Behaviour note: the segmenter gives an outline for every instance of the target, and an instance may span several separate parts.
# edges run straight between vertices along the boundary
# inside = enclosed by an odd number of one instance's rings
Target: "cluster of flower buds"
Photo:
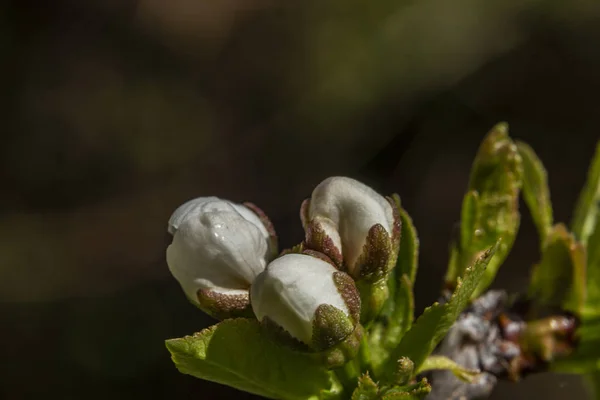
[[[170,218],[168,229],[174,240],[167,250],[167,264],[190,301],[212,316],[221,319],[239,316],[254,316],[271,332],[300,348],[322,354],[327,365],[337,367],[356,355],[362,331],[361,322],[376,315],[386,298],[386,278],[396,263],[400,238],[399,206],[394,199],[383,197],[365,185],[350,178],[334,177],[325,180],[314,189],[311,198],[302,203],[301,216],[306,235],[304,242],[294,250],[283,252],[277,257],[277,239],[271,222],[259,208],[249,203],[239,204],[213,197],[196,198],[180,206]]]

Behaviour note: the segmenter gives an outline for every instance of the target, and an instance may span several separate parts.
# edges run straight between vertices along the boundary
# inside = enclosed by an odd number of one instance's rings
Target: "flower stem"
[[[357,386],[358,382],[358,378],[361,374],[360,363],[358,357],[356,357],[335,371],[346,393],[351,394]]]

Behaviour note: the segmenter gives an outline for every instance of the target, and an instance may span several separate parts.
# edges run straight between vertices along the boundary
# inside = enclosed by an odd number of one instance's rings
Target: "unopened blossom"
[[[166,256],[170,271],[180,284],[186,295],[192,302],[211,315],[220,318],[244,314],[249,308],[249,289],[256,276],[263,271],[276,250],[272,226],[264,214],[253,205],[237,204],[214,197],[203,197],[185,203],[174,212],[169,221],[169,232],[173,234],[173,241],[167,249]]]
[[[383,197],[371,188],[353,179],[345,177],[330,177],[319,184],[313,191],[310,199],[304,201],[301,211],[301,217],[305,229],[307,246],[327,255],[340,267],[344,269],[357,280],[365,278],[375,281],[384,277],[395,266],[400,240],[400,220],[398,214],[398,205],[390,198]]]
[[[356,335],[360,312],[360,297],[352,278],[344,272],[338,271],[326,256],[310,251],[306,253],[284,255],[272,261],[253,283],[251,290],[251,301],[253,310],[258,320],[274,329],[278,330],[315,351],[325,351],[345,341],[357,349],[358,345]],[[337,359],[331,363],[337,363],[345,355],[335,353],[329,359]]]

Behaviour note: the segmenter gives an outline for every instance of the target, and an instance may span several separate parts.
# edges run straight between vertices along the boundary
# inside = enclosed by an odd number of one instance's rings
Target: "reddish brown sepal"
[[[197,293],[197,298],[199,303],[199,307],[208,314],[220,320],[229,318],[240,317],[245,317],[251,314],[249,298],[249,293],[241,294],[229,295],[205,289],[200,289]]]
[[[316,220],[312,220],[307,225],[305,229],[306,236],[305,243],[307,248],[323,253],[327,256],[334,262],[338,269],[343,269],[343,258],[341,253],[341,249],[338,249],[331,238],[327,235],[325,231]]]
[[[277,255],[278,249],[278,238],[274,226],[266,214],[259,207],[254,204],[250,202],[245,202],[242,204],[248,208],[257,215],[267,230],[270,240],[271,259]]]
[[[352,269],[353,277],[358,280],[366,279],[374,282],[383,278],[395,263],[395,259],[392,260],[393,254],[390,237],[388,233],[381,224],[376,224],[370,228],[361,254],[356,261]]]

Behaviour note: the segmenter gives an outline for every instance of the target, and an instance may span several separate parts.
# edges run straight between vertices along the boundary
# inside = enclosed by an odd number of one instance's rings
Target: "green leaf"
[[[421,373],[432,370],[449,370],[459,379],[468,383],[472,383],[479,376],[480,372],[479,370],[468,369],[458,364],[454,361],[447,357],[435,355],[437,356],[429,356],[421,366],[417,373]]]
[[[387,331],[384,337],[385,347],[391,349],[397,346],[404,335],[411,327],[414,317],[414,306],[413,287],[412,283],[406,274],[401,277],[400,286],[397,290],[395,295],[396,301],[396,306],[391,318],[390,318]]]
[[[587,295],[585,305],[582,314],[582,318],[595,320],[596,319],[600,319],[600,224],[596,224],[595,229],[589,237],[587,247]]]
[[[595,154],[589,169],[586,183],[580,195],[574,214],[572,222],[572,230],[575,235],[584,245],[587,244],[588,239],[594,230],[600,216],[600,141],[597,145]]]
[[[523,161],[523,195],[539,234],[540,240],[540,246],[542,247],[553,225],[553,213],[548,184],[547,173],[541,161],[531,147],[527,144],[523,142],[517,141],[516,144],[520,155]]]
[[[499,268],[506,258],[512,247],[519,227],[520,217],[518,210],[518,198],[523,176],[522,160],[516,146],[508,135],[508,126],[501,122],[487,134],[479,148],[472,167],[468,191],[464,198],[461,216],[461,228],[460,241],[451,250],[451,257],[445,283],[450,287],[454,287],[456,281],[481,253],[502,238],[496,255],[490,263],[476,290],[471,295],[476,298],[491,284]]]
[[[354,391],[352,395],[351,400],[377,400],[379,397],[379,388],[377,384],[371,379],[368,373],[366,373],[359,378],[357,387]]]
[[[400,215],[402,223],[401,242],[397,266],[392,272],[392,277],[394,281],[393,290],[390,297],[392,303],[391,310],[383,316],[387,328],[382,338],[386,349],[392,349],[398,345],[402,337],[411,327],[414,317],[414,305],[413,286],[416,276],[418,265],[419,242],[416,229],[411,218],[405,210],[400,207]]]
[[[561,372],[578,373],[586,373],[600,370],[600,224],[597,224],[594,230],[588,239],[587,253],[587,294],[585,304],[581,313],[581,324],[577,332],[579,340],[576,350],[573,354],[565,359],[560,360],[552,365],[553,369]]]
[[[479,213],[481,209],[479,202],[479,192],[472,190],[467,192],[463,200],[462,209],[461,208],[460,240],[461,248],[469,249],[474,241],[474,237],[476,233],[478,221],[479,221],[480,217]]]
[[[587,253],[587,260],[585,274],[585,282],[586,292],[585,303],[580,313],[580,326],[577,331],[578,343],[575,352],[568,357],[553,362],[551,366],[553,370],[561,372],[578,373],[597,373],[600,369],[600,222],[599,224],[600,214],[600,141],[597,146],[594,158],[590,166],[586,183],[580,195],[572,223],[573,234],[580,242]]]
[[[584,308],[586,299],[586,256],[584,247],[567,230],[563,224],[556,224],[549,232],[544,245],[541,262],[533,267],[529,290],[530,297],[535,298],[536,303],[548,306],[556,306],[580,315]]]
[[[257,320],[249,319],[232,319],[224,321],[191,336],[167,340],[166,345],[172,356],[173,361],[180,372],[269,398],[286,399],[305,399],[334,398],[337,392],[339,398],[339,388],[332,374],[317,363],[309,354],[297,352],[272,341],[262,330]]]
[[[475,191],[469,191],[464,195],[461,212],[460,235],[458,239],[454,238],[450,246],[450,258],[445,280],[452,288],[456,283],[457,278],[464,273],[464,269],[461,249],[467,249],[470,247],[477,228],[478,215],[479,207],[478,208],[479,194]]]
[[[414,284],[418,267],[419,241],[416,229],[412,220],[408,213],[404,209],[400,207],[399,212],[402,225],[401,232],[401,244],[399,252],[397,265],[395,271],[399,277],[406,274],[412,285]]]
[[[445,278],[446,285],[449,287],[455,287],[458,278],[463,271],[461,263],[460,242],[460,238],[452,238],[449,247],[449,260]]]
[[[436,303],[428,307],[402,339],[399,345],[392,353],[386,362],[384,373],[387,379],[392,379],[391,375],[395,368],[395,361],[404,356],[409,358],[413,361],[417,371],[425,360],[433,351],[437,345],[443,338],[469,302],[473,292],[483,278],[487,267],[499,248],[498,242],[494,246],[483,252],[470,267],[466,269],[463,278],[458,278],[455,290],[448,302],[443,304]]]

